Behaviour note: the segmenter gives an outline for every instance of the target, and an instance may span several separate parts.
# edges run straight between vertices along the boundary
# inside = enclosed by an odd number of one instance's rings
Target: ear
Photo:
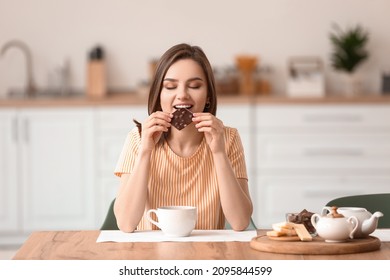
[[[208,98],[205,105],[205,108],[204,112],[207,112],[211,105],[209,99],[210,98]]]

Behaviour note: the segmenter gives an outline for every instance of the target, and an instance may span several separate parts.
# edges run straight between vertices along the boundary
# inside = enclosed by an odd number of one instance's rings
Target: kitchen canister
[[[105,97],[107,93],[106,72],[106,67],[104,53],[103,48],[99,46],[95,46],[88,54],[87,77],[87,87],[86,92],[88,97],[97,98],[101,98]]]

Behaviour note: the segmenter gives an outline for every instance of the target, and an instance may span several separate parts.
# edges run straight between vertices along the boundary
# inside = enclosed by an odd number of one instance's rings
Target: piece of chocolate
[[[287,216],[287,221],[290,222],[300,224],[304,224],[304,225],[309,232],[309,233],[314,234],[315,234],[316,231],[311,222],[311,216],[315,213],[310,212],[305,209],[298,213],[288,213]]]
[[[173,126],[179,130],[183,129],[184,128],[189,124],[192,122],[192,118],[193,116],[192,112],[187,109],[183,108],[179,108],[181,109],[177,109],[173,114],[173,117],[171,123]]]

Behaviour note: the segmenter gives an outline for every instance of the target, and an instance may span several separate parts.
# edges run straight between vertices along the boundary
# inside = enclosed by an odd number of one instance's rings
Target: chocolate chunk
[[[179,108],[181,109],[177,109],[173,114],[173,117],[171,123],[171,124],[179,130],[183,129],[184,128],[189,124],[192,122],[192,118],[193,116],[192,112],[187,109],[183,108]]]
[[[288,223],[289,222],[300,224],[303,224],[309,232],[309,233],[314,234],[315,234],[316,230],[315,229],[311,223],[311,216],[315,213],[310,212],[305,209],[298,213],[289,213],[287,219]]]

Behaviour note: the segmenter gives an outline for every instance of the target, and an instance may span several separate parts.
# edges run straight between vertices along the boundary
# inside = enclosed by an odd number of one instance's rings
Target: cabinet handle
[[[18,119],[15,117],[13,120],[12,130],[12,134],[13,140],[15,143],[18,143]]]
[[[354,156],[358,157],[363,156],[364,152],[363,151],[359,149],[347,148],[313,148],[311,149],[309,148],[304,150],[304,154],[308,156]]]
[[[307,115],[303,116],[303,120],[304,122],[313,123],[361,123],[363,120],[362,116],[358,115],[348,114],[337,114],[333,115],[319,114]]]
[[[24,121],[24,140],[26,144],[29,142],[29,122],[26,118]]]

